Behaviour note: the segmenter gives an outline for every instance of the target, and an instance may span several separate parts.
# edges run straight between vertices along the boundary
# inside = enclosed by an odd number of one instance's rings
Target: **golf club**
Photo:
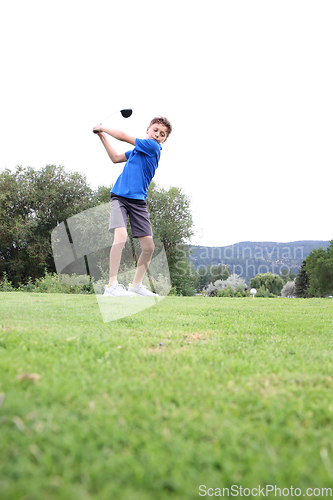
[[[124,109],[120,110],[121,115],[125,118],[127,118],[131,116],[132,114],[132,109]],[[120,111],[117,111],[112,113],[103,121],[105,121],[109,118],[115,114],[116,114]],[[94,133],[98,133],[98,131],[93,131]],[[99,124],[102,125],[102,123]]]

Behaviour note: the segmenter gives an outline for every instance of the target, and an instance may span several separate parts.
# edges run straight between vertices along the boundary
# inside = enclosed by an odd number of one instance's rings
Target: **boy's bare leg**
[[[111,248],[110,255],[110,266],[109,283],[110,287],[117,278],[118,272],[121,260],[122,251],[126,242],[127,238],[127,229],[124,227],[119,227],[114,230],[114,240]]]
[[[132,285],[134,287],[142,281],[150,263],[154,250],[154,245],[152,236],[146,236],[142,237],[139,237],[139,240],[142,251],[138,261],[137,266],[136,273]]]

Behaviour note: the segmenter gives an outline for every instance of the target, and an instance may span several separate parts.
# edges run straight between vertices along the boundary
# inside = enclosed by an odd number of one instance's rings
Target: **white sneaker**
[[[152,292],[145,286],[141,284],[143,283],[140,283],[134,287],[133,288],[132,284],[129,284],[128,289],[129,292],[139,296],[158,296],[158,294]]]
[[[114,281],[112,285],[108,287],[109,286],[105,286],[105,290],[103,296],[122,297],[132,297],[136,294],[126,291],[124,285],[118,283],[118,281]]]

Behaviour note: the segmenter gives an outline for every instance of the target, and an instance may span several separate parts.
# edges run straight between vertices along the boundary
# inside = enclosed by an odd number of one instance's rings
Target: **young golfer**
[[[148,188],[158,166],[163,144],[171,133],[172,127],[169,121],[162,117],[156,117],[150,123],[147,129],[145,139],[134,138],[123,132],[101,126],[95,126],[93,130],[100,138],[112,162],[117,163],[126,162],[123,170],[111,191],[111,211],[109,228],[110,232],[114,232],[114,239],[110,254],[110,269],[109,282],[105,289],[104,296],[129,297],[136,295],[145,296],[152,296],[156,295],[145,287],[142,282],[151,260],[154,249],[152,230],[146,203]],[[128,290],[116,280],[121,260],[122,251],[127,239],[127,223],[129,217],[133,237],[139,239],[142,252],[139,258],[133,283],[129,285]],[[122,154],[117,153],[108,141],[105,133],[116,139],[133,145],[134,149]]]

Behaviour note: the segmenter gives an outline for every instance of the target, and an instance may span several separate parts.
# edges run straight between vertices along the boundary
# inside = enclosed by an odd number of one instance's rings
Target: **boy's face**
[[[167,138],[167,128],[164,124],[154,123],[154,124],[147,128],[147,139],[152,139],[161,144],[165,142]]]

